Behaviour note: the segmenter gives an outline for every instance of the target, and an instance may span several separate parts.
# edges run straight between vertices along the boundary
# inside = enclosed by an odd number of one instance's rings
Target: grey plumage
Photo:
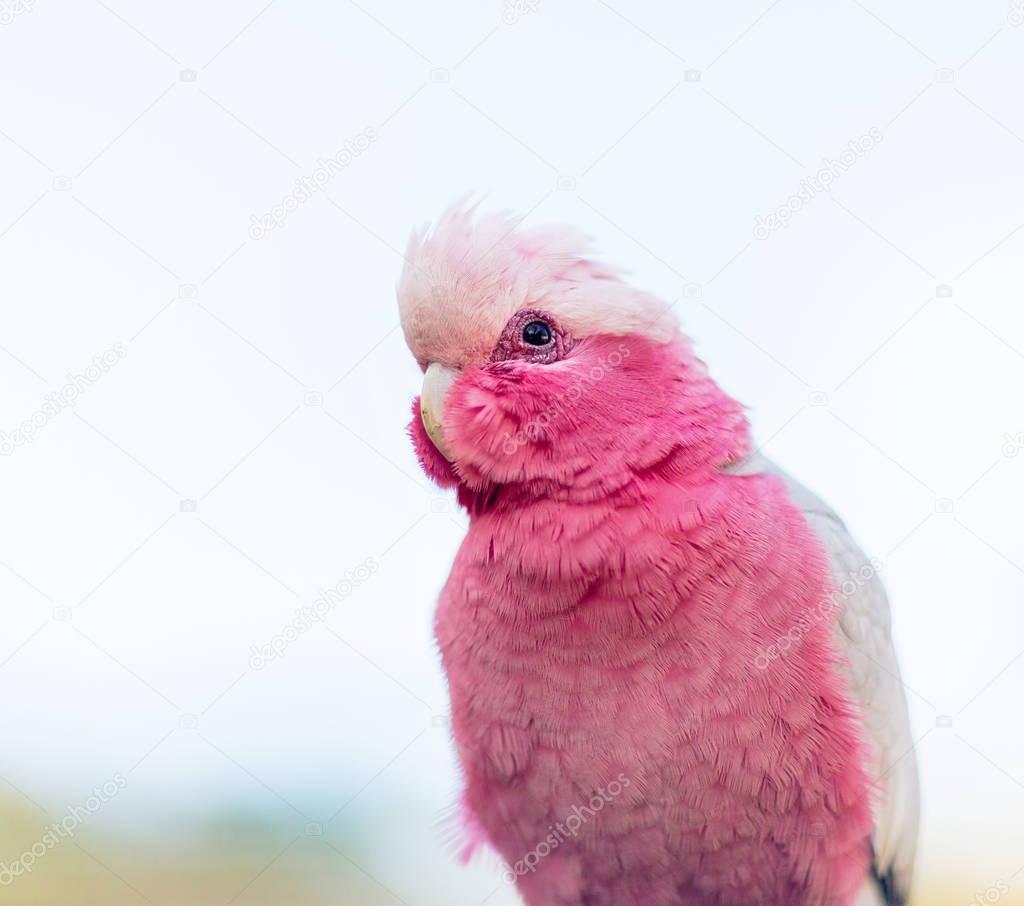
[[[873,755],[869,770],[878,787],[874,803],[873,877],[868,879],[855,906],[902,906],[908,901],[916,853],[919,818],[919,782],[906,698],[892,637],[890,607],[879,573],[880,564],[869,559],[852,538],[844,523],[821,499],[764,457],[755,455],[727,471],[739,475],[767,472],[777,475],[787,486],[791,500],[801,509],[829,555],[841,609],[836,638],[845,665],[852,696],[860,712]]]

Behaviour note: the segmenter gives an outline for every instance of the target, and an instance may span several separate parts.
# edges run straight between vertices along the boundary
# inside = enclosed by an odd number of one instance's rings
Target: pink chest
[[[590,508],[558,514],[558,508],[474,521],[437,610],[437,633],[451,690],[454,731],[466,782],[466,802],[489,841],[512,867],[521,862],[529,871],[512,871],[528,904],[616,904],[845,902],[821,897],[828,891],[855,889],[867,866],[871,814],[858,724],[833,663],[830,624],[813,626],[793,653],[763,669],[758,654],[786,632],[828,592],[824,560],[801,518],[769,481],[703,490],[690,508],[671,490],[647,507],[628,509]]]

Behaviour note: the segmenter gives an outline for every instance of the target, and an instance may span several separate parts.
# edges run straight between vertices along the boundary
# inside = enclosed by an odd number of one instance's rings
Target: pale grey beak
[[[422,421],[426,431],[437,448],[448,461],[454,460],[445,440],[444,429],[445,401],[451,386],[459,375],[458,371],[438,363],[431,363],[425,373],[420,403]]]

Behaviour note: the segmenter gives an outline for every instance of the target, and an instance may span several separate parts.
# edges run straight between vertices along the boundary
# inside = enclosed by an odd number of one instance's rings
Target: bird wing
[[[905,694],[892,638],[889,603],[875,563],[867,558],[852,538],[842,521],[823,501],[767,459],[756,454],[745,461],[724,470],[733,475],[769,473],[778,476],[787,487],[791,501],[800,508],[828,554],[842,609],[835,636],[843,660],[853,699],[859,708],[873,755],[869,770],[880,791],[874,805],[874,833],[873,837],[875,886],[871,901],[900,906],[908,899],[916,851],[919,817],[919,792],[917,768]]]

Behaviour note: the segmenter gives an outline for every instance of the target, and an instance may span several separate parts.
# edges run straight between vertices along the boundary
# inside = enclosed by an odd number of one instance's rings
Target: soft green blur
[[[352,827],[320,837],[315,827],[300,837],[281,836],[271,825],[250,817],[227,815],[201,826],[182,829],[147,827],[142,834],[130,836],[94,832],[85,826],[46,853],[29,872],[0,887],[0,902],[7,906],[131,906],[148,903],[158,906],[328,906],[393,906],[403,902],[365,869],[372,836]],[[1024,906],[1024,901],[999,883],[987,890],[976,890],[955,878],[921,877],[913,906],[972,906],[998,902],[1002,906]],[[27,804],[0,800],[0,863],[7,867],[40,840],[51,820]],[[0,865],[0,880],[9,880]]]
[[[383,906],[400,902],[360,867],[360,844],[356,835],[334,832],[324,838],[315,834],[286,838],[259,822],[226,815],[221,820],[180,833],[149,827],[133,838],[96,832],[84,827],[45,853],[28,873],[12,879],[0,869],[0,903],[10,906],[133,906],[148,903],[163,906],[279,906],[283,904]],[[0,801],[0,863],[7,867],[39,842],[52,821],[29,805]]]

